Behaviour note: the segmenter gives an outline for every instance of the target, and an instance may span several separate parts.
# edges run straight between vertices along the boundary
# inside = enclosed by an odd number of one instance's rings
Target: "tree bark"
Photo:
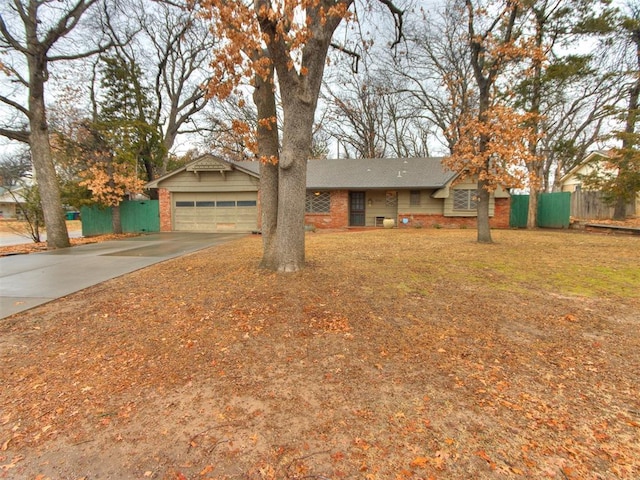
[[[261,227],[263,246],[263,255],[260,266],[265,269],[274,270],[278,269],[276,242],[278,202],[278,191],[279,169],[278,165],[279,153],[279,141],[275,95],[273,81],[273,69],[271,68],[266,79],[258,75],[255,76],[255,86],[253,96],[253,100],[256,105],[259,119],[267,119],[269,123],[258,122],[257,133],[258,153],[261,161],[260,176]]]
[[[47,122],[44,95],[44,86],[47,76],[45,54],[28,56],[29,80],[29,113],[30,135],[29,140],[36,179],[40,189],[42,207],[47,234],[47,247],[51,249],[65,248],[70,246],[69,238],[63,211],[59,186],[49,142],[49,131]]]
[[[112,219],[112,229],[114,234],[123,234],[121,219],[120,210],[120,206],[116,205],[111,207]]]
[[[315,111],[315,102],[307,103],[304,96],[297,96],[289,99],[284,108],[283,140],[278,172],[278,203],[276,245],[277,271],[282,272],[295,272],[305,267],[305,231],[304,226],[307,162],[310,155],[314,115]]]
[[[538,202],[539,190],[532,185],[530,188],[528,209],[527,224],[526,229],[535,229],[537,226],[537,220]]]
[[[491,231],[489,221],[489,214],[490,194],[487,188],[487,181],[479,180],[477,186],[477,194],[478,198],[477,207],[477,241],[480,243],[492,243]]]

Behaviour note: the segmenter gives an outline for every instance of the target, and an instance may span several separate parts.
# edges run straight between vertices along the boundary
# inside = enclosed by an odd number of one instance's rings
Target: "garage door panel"
[[[257,192],[215,193],[187,193],[175,192],[173,196],[174,230],[183,231],[226,231],[247,232],[257,230]]]

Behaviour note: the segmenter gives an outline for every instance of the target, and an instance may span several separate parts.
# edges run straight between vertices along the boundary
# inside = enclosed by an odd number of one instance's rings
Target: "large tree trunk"
[[[277,164],[271,163],[262,163],[260,167],[260,193],[261,215],[261,228],[263,248],[263,254],[260,266],[265,269],[274,270],[278,269],[276,236],[277,230],[278,194],[279,172],[279,168]]]
[[[278,269],[276,237],[277,229],[278,195],[279,171],[278,161],[279,157],[279,141],[275,95],[273,83],[274,72],[272,67],[266,80],[259,75],[254,75],[255,86],[253,96],[253,101],[256,106],[259,119],[268,119],[268,123],[258,121],[257,134],[258,153],[261,162],[260,173],[261,228],[263,245],[263,255],[260,266],[265,269],[274,270]]]
[[[123,233],[121,220],[120,207],[119,205],[111,207],[112,217],[112,229],[114,234],[121,234]]]
[[[527,221],[527,229],[535,229],[537,226],[537,222],[538,200],[539,192],[537,188],[532,185],[530,189],[529,198],[528,212]]]
[[[30,90],[29,88],[30,135],[29,140],[36,180],[39,187],[46,231],[47,231],[47,246],[51,249],[65,248],[70,246],[69,238],[62,206],[60,190],[49,143],[49,133],[46,116],[44,96],[44,86],[47,74],[44,60],[37,56],[29,56]]]
[[[305,267],[305,234],[304,225],[306,182],[306,173],[308,152],[291,149],[284,147],[281,156],[281,161],[291,159],[287,169],[280,167],[279,174],[277,230],[276,238],[277,272],[295,272]]]
[[[310,154],[315,107],[315,103],[306,102],[304,96],[290,98],[285,104],[284,117],[283,142],[279,165],[278,188],[278,208],[276,241],[277,259],[277,271],[282,272],[294,272],[303,268],[305,261],[305,233],[304,226],[307,162]]]
[[[492,243],[491,231],[489,221],[489,216],[490,194],[486,187],[487,185],[486,181],[479,180],[477,186],[477,194],[478,198],[477,207],[477,241],[480,243]]]

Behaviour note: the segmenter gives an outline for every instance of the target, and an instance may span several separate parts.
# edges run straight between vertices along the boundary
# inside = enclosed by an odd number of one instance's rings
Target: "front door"
[[[349,226],[365,226],[365,192],[349,192],[349,214]]]

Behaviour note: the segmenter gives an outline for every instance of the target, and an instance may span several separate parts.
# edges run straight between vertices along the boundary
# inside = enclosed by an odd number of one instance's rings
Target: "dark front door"
[[[365,192],[349,192],[349,203],[350,207],[349,224],[351,226],[365,226]]]

